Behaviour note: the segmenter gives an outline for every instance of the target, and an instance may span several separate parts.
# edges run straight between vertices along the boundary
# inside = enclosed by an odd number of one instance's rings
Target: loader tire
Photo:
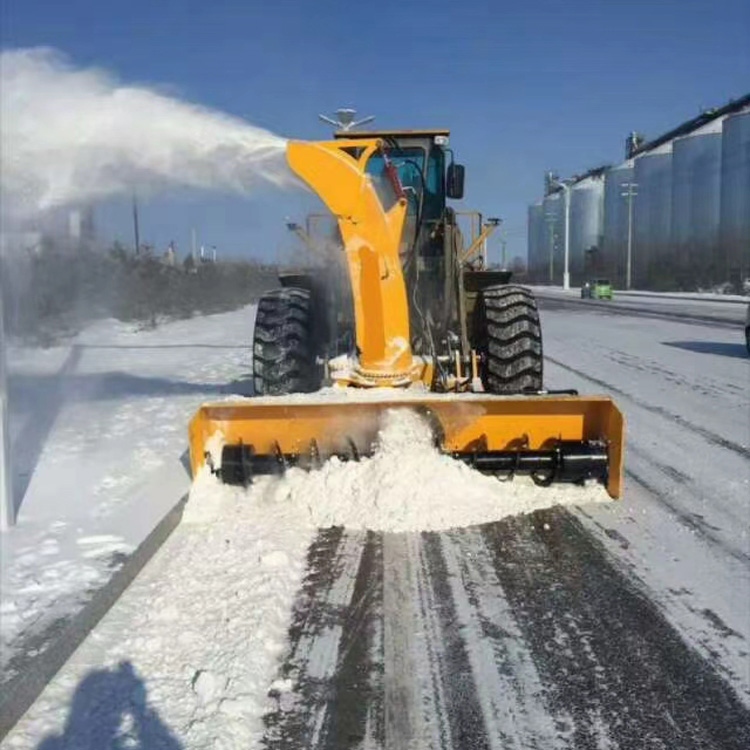
[[[293,287],[284,287],[264,294],[259,301],[255,321],[253,347],[253,383],[255,395],[282,395],[294,393],[315,391],[320,387],[322,379],[320,369],[316,363],[317,347],[313,301],[309,290]]]
[[[535,299],[531,291],[524,287],[513,285],[504,285],[485,288],[479,296],[475,322],[474,345],[481,357],[480,375],[485,390],[490,393],[507,394],[542,390],[543,379],[541,326]]]

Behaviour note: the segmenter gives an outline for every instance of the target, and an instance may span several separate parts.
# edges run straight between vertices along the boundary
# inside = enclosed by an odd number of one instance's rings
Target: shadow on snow
[[[70,706],[70,711],[62,734],[46,736],[38,746],[37,750],[159,750],[182,750],[183,745],[162,721],[156,711],[148,704],[146,688],[130,662],[124,661],[112,669],[101,669],[90,672],[77,687]]]
[[[666,341],[661,344],[668,346],[698,353],[709,354],[739,358],[748,358],[748,352],[745,344],[740,342],[735,343],[706,341],[674,341],[668,342]]]
[[[13,492],[15,511],[18,512],[47,439],[64,404],[69,403],[113,400],[130,397],[135,398],[188,395],[203,396],[207,399],[219,395],[253,396],[252,377],[246,376],[226,384],[211,384],[159,377],[140,376],[118,371],[81,374],[74,373],[85,347],[74,345],[60,369],[56,373],[40,375],[36,374],[9,373],[8,388],[11,419],[17,414],[28,414],[24,426],[13,441],[12,454],[14,461]]]

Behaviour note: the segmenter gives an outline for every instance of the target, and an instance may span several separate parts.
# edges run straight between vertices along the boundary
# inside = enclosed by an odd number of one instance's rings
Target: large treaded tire
[[[253,344],[253,383],[255,395],[281,395],[318,390],[321,384],[321,373],[316,361],[317,354],[315,320],[312,295],[307,289],[294,287],[284,287],[264,294],[259,301],[255,321]]]
[[[535,299],[530,289],[515,285],[486,287],[479,295],[475,317],[474,344],[482,359],[480,373],[485,390],[490,393],[507,394],[543,390],[543,364],[541,326]]]

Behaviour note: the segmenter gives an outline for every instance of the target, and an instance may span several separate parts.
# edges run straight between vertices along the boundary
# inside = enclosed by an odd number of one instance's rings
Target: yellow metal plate
[[[344,396],[336,400],[306,400],[300,396],[241,400],[204,404],[190,423],[191,463],[194,475],[204,464],[207,441],[219,434],[225,444],[253,445],[257,453],[272,453],[276,442],[284,453],[307,453],[312,440],[316,441],[322,455],[347,450],[349,440],[353,440],[361,451],[367,451],[376,437],[382,414],[389,409],[410,408],[424,412],[433,423],[441,446],[445,451],[508,450],[516,448],[522,443],[529,449],[543,449],[556,440],[605,440],[609,451],[609,470],[608,493],[615,498],[621,497],[623,481],[624,418],[609,397],[547,396],[510,397],[456,394],[357,400]]]

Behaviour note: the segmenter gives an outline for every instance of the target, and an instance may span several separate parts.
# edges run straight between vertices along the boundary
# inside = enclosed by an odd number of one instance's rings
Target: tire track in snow
[[[495,574],[494,567],[480,530],[475,528],[442,534],[442,547],[453,597],[460,620],[490,745],[495,750],[542,750],[567,746],[560,729],[571,724],[570,716],[556,716],[550,713],[544,697],[544,689],[535,666]]]
[[[639,474],[631,469],[626,469],[626,476],[641,486],[657,501],[668,509],[683,526],[698,534],[706,541],[738,561],[746,565],[750,563],[750,555],[741,549],[737,549],[715,533],[716,528],[709,524],[695,513],[687,512],[666,497],[664,493]],[[662,465],[657,462],[652,462],[646,454],[635,450],[631,445],[628,450],[637,454],[643,460],[653,466],[658,470],[663,469]]]
[[[709,324],[714,327],[729,329],[741,329],[743,325],[740,313],[735,320],[720,316],[667,310],[663,308],[655,309],[646,309],[633,306],[591,300],[567,299],[556,296],[547,296],[536,290],[536,295],[542,309],[552,310],[556,308],[590,312],[595,311],[605,314],[629,317],[657,319],[683,323],[690,325],[704,325]]]
[[[383,602],[383,536],[372,532],[359,532],[355,535],[360,539],[363,547],[357,568],[350,602],[344,612],[336,669],[330,688],[329,703],[318,747],[334,750],[363,750],[380,746],[384,735],[383,678],[383,641],[382,624]]]
[[[730,451],[743,458],[750,460],[750,448],[733,442],[699,425],[694,424],[680,415],[668,410],[663,407],[647,403],[637,397],[622,390],[611,384],[592,376],[557,359],[545,354],[545,359],[560,367],[613,393],[617,394],[652,413],[658,414],[699,435],[712,444]]]
[[[422,536],[422,555],[426,565],[428,583],[433,593],[435,609],[440,628],[440,676],[446,707],[452,747],[457,749],[468,748],[475,750],[494,750],[488,737],[476,682],[464,637],[464,631],[452,593],[448,567],[442,552],[442,534],[426,531]]]
[[[292,682],[295,692],[289,692],[288,685],[270,694],[277,698],[277,709],[265,716],[266,730],[263,742],[267,750],[284,750],[291,747],[320,748],[329,715],[331,687],[339,666],[339,658],[347,612],[351,604],[366,539],[366,532],[346,531],[335,527],[320,531],[307,553],[309,571],[303,584],[301,595],[295,605],[290,633],[290,647],[281,671],[282,678]]]
[[[634,471],[632,467],[626,468],[626,475],[649,492],[654,501],[662,505],[672,513],[678,522],[695,533],[718,550],[744,564],[750,563],[750,556],[747,551],[722,535],[722,529],[707,522],[700,513],[694,513],[682,507],[690,503],[679,503],[670,498],[672,484],[681,488],[693,498],[692,505],[699,505],[708,491],[705,482],[701,485],[692,478],[655,458],[653,451],[640,449],[634,440],[629,439],[625,450],[644,464],[639,471]],[[699,427],[661,407],[654,407],[604,381],[588,375],[547,355],[548,360],[557,366],[616,394],[648,412],[672,420],[688,431],[706,439],[710,443],[729,450],[743,458],[750,455],[750,449],[727,440],[704,428]],[[724,520],[728,528],[745,520],[730,514]],[[645,476],[650,470],[657,472],[657,477],[666,477],[667,484]]]
[[[545,686],[552,711],[570,714],[573,720],[571,743],[572,748],[622,748],[659,747],[686,750],[731,750],[750,746],[750,714],[731,689],[699,654],[687,646],[658,609],[622,572],[615,568],[602,545],[586,532],[579,520],[560,508],[483,527],[482,532],[493,557],[495,571]]]
[[[384,534],[383,547],[383,619],[384,637],[383,641],[385,720],[384,742],[387,750],[409,750],[416,739],[422,737],[420,714],[421,697],[414,676],[415,606],[412,586],[414,561],[409,553],[409,534]]]
[[[305,748],[382,750],[543,749],[678,747],[682,750],[738,750],[750,744],[750,713],[708,660],[689,647],[640,588],[574,516],[559,508],[476,527],[441,533],[383,534],[322,530],[309,552],[310,570],[297,605],[289,657],[281,673],[296,683],[294,692],[279,695],[279,708],[267,717],[266,750]]]

